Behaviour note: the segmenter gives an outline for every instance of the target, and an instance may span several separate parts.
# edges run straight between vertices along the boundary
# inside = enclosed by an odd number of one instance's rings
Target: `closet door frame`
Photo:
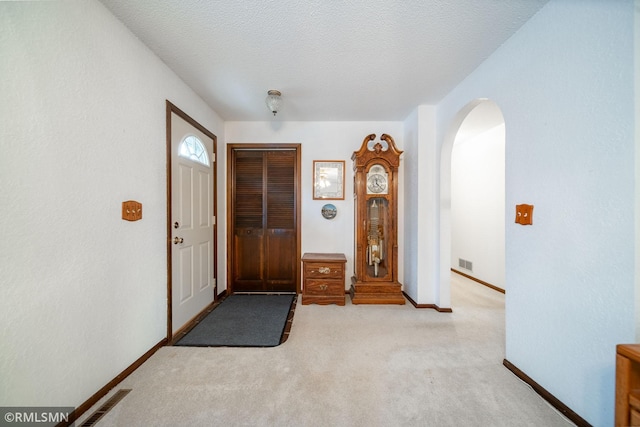
[[[226,198],[227,212],[227,242],[226,246],[227,254],[227,282],[226,286],[227,294],[231,294],[234,292],[233,285],[233,272],[235,251],[234,244],[234,233],[235,231],[234,220],[235,209],[233,197],[234,168],[235,150],[273,151],[282,150],[290,150],[295,151],[296,170],[294,180],[296,201],[295,202],[295,230],[296,236],[295,285],[297,294],[301,293],[301,201],[302,197],[301,190],[301,144],[272,144],[250,143],[243,143],[241,144],[227,144],[227,156],[226,160],[227,168],[227,194]]]

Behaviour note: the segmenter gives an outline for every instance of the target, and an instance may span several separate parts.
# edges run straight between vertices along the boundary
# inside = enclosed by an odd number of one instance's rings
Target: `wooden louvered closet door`
[[[232,200],[231,212],[233,234],[231,270],[231,287],[233,292],[297,292],[298,275],[297,234],[297,152],[293,150],[249,150],[235,149],[232,154]]]

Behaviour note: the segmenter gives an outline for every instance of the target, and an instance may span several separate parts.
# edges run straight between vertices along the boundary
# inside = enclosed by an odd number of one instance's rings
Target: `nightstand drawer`
[[[344,295],[345,292],[344,283],[336,281],[322,280],[306,279],[304,283],[304,294],[313,295]]]
[[[344,271],[344,263],[305,263],[304,268],[304,278],[322,278],[339,279],[343,277]]]

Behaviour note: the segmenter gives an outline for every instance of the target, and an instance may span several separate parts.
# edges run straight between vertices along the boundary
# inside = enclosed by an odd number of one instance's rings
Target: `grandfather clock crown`
[[[365,137],[359,150],[355,151],[351,158],[354,162],[354,168],[363,166],[373,159],[385,159],[391,167],[397,168],[399,165],[400,155],[404,152],[398,149],[393,138],[387,134],[382,134],[379,142],[371,143],[376,139],[376,134],[370,134]]]

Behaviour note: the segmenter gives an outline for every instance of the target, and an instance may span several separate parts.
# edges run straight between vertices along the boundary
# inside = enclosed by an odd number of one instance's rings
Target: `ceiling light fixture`
[[[275,117],[282,103],[281,92],[277,90],[269,90],[268,95],[266,99],[266,104],[271,112],[272,112]]]

